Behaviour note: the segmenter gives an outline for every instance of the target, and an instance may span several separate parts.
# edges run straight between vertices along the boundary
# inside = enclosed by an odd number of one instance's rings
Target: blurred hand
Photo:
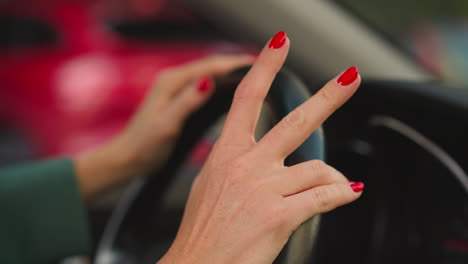
[[[192,63],[168,69],[159,74],[155,86],[150,92],[125,129],[109,143],[97,149],[78,157],[75,161],[78,178],[83,196],[88,197],[102,190],[111,185],[135,176],[142,175],[151,169],[162,165],[168,158],[187,117],[201,106],[210,96],[214,90],[213,76],[222,75],[242,66],[251,64],[255,58],[249,55],[232,55],[230,56],[219,56],[206,58]]]
[[[254,138],[254,132],[263,101],[274,78],[284,62],[289,48],[289,39],[280,31],[263,50],[250,71],[241,82],[237,89],[221,135],[202,170],[193,183],[183,220],[176,238],[170,250],[159,263],[272,263],[294,230],[302,223],[314,215],[325,212],[353,201],[360,197],[364,183],[350,183],[340,172],[320,161],[309,161],[290,167],[284,166],[284,160],[291,153],[339,107],[355,92],[360,83],[359,75],[354,67],[329,82],[315,95],[288,115],[257,143]]]

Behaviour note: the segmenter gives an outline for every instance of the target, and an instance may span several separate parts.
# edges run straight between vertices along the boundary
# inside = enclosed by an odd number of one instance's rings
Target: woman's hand
[[[288,115],[257,143],[254,138],[254,132],[263,101],[274,78],[284,62],[289,48],[289,39],[280,31],[263,50],[250,71],[241,82],[237,89],[221,135],[214,147],[204,167],[193,183],[183,220],[176,238],[170,250],[159,263],[183,264],[206,263],[272,263],[294,230],[302,223],[314,215],[332,210],[337,207],[351,202],[360,197],[363,187],[363,183],[350,183],[340,172],[320,161],[309,161],[290,167],[284,166],[284,159],[306,140],[311,133],[315,130],[356,91],[360,83],[358,71],[353,67],[328,83],[315,95]]]
[[[231,55],[210,57],[188,64],[166,70],[159,74],[155,86],[148,95],[125,129],[109,143],[103,146],[82,155],[75,159],[75,163],[78,179],[83,196],[87,198],[100,191],[112,185],[130,178],[144,174],[152,168],[162,165],[168,158],[176,141],[185,120],[191,113],[199,108],[210,96],[214,88],[212,77],[225,74],[239,67],[251,64],[255,59],[250,55]]]

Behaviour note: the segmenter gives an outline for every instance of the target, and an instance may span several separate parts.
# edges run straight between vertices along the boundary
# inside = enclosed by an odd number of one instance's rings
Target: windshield
[[[382,0],[363,0],[359,1],[345,0],[335,0],[349,9],[365,22],[381,33],[393,43],[406,51],[421,65],[427,70],[445,82],[453,84],[458,87],[466,87],[466,75],[468,71],[468,0],[415,0],[411,1],[403,0],[386,1]]]

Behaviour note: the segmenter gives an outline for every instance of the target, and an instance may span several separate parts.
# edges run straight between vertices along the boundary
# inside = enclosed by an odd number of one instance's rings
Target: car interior
[[[365,78],[359,92],[324,124],[326,160],[351,178],[365,181],[369,189],[364,197],[357,202],[323,215],[312,224],[307,225],[307,231],[298,230],[295,236],[301,236],[302,247],[290,246],[297,241],[292,240],[276,261],[278,263],[337,263],[345,261],[355,263],[461,263],[467,260],[466,243],[467,235],[468,179],[464,170],[468,163],[465,152],[467,145],[462,140],[468,129],[466,117],[468,108],[468,91],[444,85],[433,77],[396,46],[379,38],[378,33],[348,13],[344,7],[329,1],[295,1],[294,5],[279,1],[189,1],[191,8],[222,31],[229,32],[230,37],[260,44],[278,28],[287,31],[292,41],[291,52],[286,66],[305,83],[310,93],[317,91],[328,77],[349,65],[356,65]],[[128,252],[128,245],[120,248],[114,244],[107,251]],[[161,225],[161,230],[172,230],[170,237],[174,236],[177,226],[174,222],[172,227]],[[125,244],[125,235],[118,235],[115,241]],[[164,213],[158,217],[175,216],[169,213]],[[269,10],[260,16],[257,10]]]
[[[263,112],[258,137],[290,111],[317,91],[329,79],[353,64],[359,69],[363,82],[355,96],[325,122],[321,130],[314,133],[305,144],[289,158],[288,163],[292,164],[309,159],[323,159],[351,179],[366,182],[366,190],[361,199],[349,205],[313,218],[296,231],[275,262],[288,264],[315,263],[439,263],[468,263],[468,139],[468,87],[458,83],[445,82],[425,67],[410,53],[360,16],[350,1],[322,1],[306,0],[284,1],[258,0],[185,0],[184,4],[199,20],[200,25],[174,25],[166,32],[167,25],[156,26],[148,22],[128,21],[108,23],[120,34],[130,38],[152,39],[148,32],[158,29],[169,37],[178,36],[189,38],[202,32],[206,38],[223,38],[251,44],[259,48],[273,34],[279,30],[285,30],[291,40],[290,54],[284,70],[278,74]],[[227,89],[219,89],[209,103],[191,117],[185,126],[196,133],[183,133],[166,167],[128,183],[105,214],[95,208],[92,219],[96,237],[93,261],[97,264],[152,263],[163,255],[174,238],[181,219],[191,182],[201,167],[190,163],[189,157],[198,143],[206,141],[214,142],[219,135],[222,122],[236,85],[248,69],[241,69],[215,81],[217,85]],[[26,147],[20,147],[18,155],[31,156]],[[0,136],[11,137],[12,132],[6,131]],[[194,121],[205,125],[195,127]]]

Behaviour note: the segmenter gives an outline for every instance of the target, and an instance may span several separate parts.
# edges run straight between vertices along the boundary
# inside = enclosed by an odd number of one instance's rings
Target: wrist
[[[170,250],[155,264],[194,264],[203,263],[199,261],[198,261],[193,258],[189,256],[182,256],[178,254],[173,254],[173,253],[170,248]]]
[[[78,180],[80,186],[81,192],[85,198],[91,197],[95,194],[100,192],[109,187],[129,179],[133,176],[138,175],[138,171],[135,167],[135,163],[134,153],[124,146],[119,145],[115,140],[102,146],[82,154],[74,159],[75,167]]]
[[[119,172],[120,177],[124,179],[131,178],[138,175],[142,175],[148,172],[153,166],[152,162],[154,158],[147,150],[147,145],[138,144],[134,137],[127,135],[127,133],[122,133],[106,146],[104,147],[106,152],[108,153],[107,157],[108,156],[114,155],[112,162],[116,165],[114,166]]]
[[[211,243],[203,242],[199,240],[187,243],[189,239],[176,237],[173,243],[169,249],[165,254],[156,264],[193,264],[216,263],[223,263],[232,262],[232,258],[231,260],[226,259],[227,254],[221,249],[211,246],[210,247]]]

